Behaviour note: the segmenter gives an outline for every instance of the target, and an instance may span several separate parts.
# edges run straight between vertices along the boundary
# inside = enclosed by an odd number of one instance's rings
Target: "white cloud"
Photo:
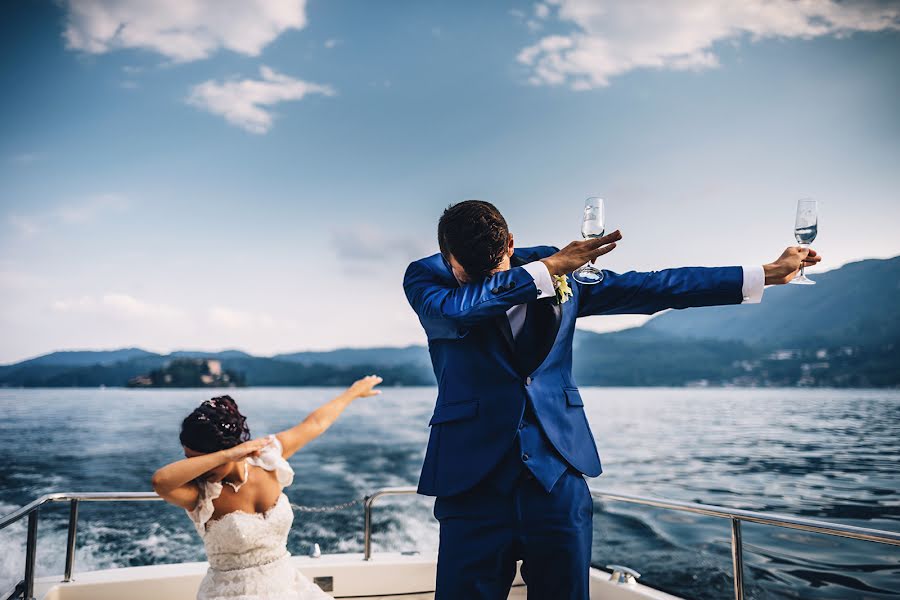
[[[59,205],[45,212],[26,215],[22,214],[7,214],[7,223],[23,237],[30,237],[56,225],[73,225],[82,224],[94,221],[103,215],[113,212],[122,212],[130,208],[130,202],[124,197],[114,194],[102,194],[78,201]]]
[[[187,62],[207,58],[221,48],[251,56],[258,56],[264,47],[286,30],[301,29],[306,25],[305,0],[66,0],[67,13],[64,37],[69,48],[93,54],[101,54],[119,49],[143,49],[158,53],[176,62]]]
[[[539,2],[534,7],[534,18],[530,18],[525,12],[517,9],[512,9],[507,12],[519,22],[524,24],[531,32],[536,32],[544,28],[542,22],[549,14],[549,6]]]
[[[332,49],[343,43],[343,41],[339,39],[335,39],[333,38],[334,39],[329,39],[324,42],[324,47],[328,49]]]
[[[604,333],[622,330],[641,326],[653,317],[645,315],[604,315],[584,318],[580,319],[578,323],[579,328],[600,333]]]
[[[79,224],[95,220],[99,215],[111,212],[122,212],[130,207],[129,200],[117,194],[102,194],[80,202],[62,205],[53,210],[52,215],[67,224]]]
[[[49,287],[50,281],[33,273],[23,269],[22,270],[20,265],[16,265],[9,261],[2,261],[0,264],[0,289],[19,293],[31,290]]]
[[[282,330],[296,328],[296,323],[292,321],[278,321],[267,313],[244,311],[218,306],[214,306],[208,310],[208,321],[213,326],[236,330],[252,330],[265,329],[269,330],[277,328]]]
[[[128,318],[155,318],[167,320],[174,319],[178,319],[184,316],[184,312],[177,308],[163,304],[155,304],[144,302],[126,294],[113,293],[104,295],[101,300],[102,305],[115,313]]]
[[[157,327],[156,332],[165,331],[168,335],[177,337],[179,332],[199,326],[201,331],[232,333],[288,332],[297,330],[299,324],[293,320],[273,317],[270,313],[262,311],[240,310],[223,306],[214,306],[197,310],[190,310],[164,303],[150,301],[120,292],[112,292],[99,295],[87,295],[53,301],[49,307],[53,312],[75,320],[87,320],[92,317],[106,320],[88,322],[103,322],[109,327],[114,327],[109,320],[117,325],[146,326]],[[19,284],[35,285],[39,282],[21,281],[14,279],[4,286],[7,274],[0,270],[0,288]]]
[[[35,218],[23,215],[12,214],[8,216],[7,220],[10,226],[19,233],[22,237],[30,237],[41,231],[41,226]]]
[[[896,3],[848,2],[833,0],[770,0],[763,2],[720,2],[705,0],[685,0],[677,3],[660,0],[633,0],[626,2],[611,0],[551,0],[562,23],[574,25],[575,31],[567,35],[550,35],[520,51],[517,61],[531,68],[530,83],[537,85],[567,85],[577,90],[608,86],[611,78],[635,69],[648,68],[683,70],[699,70],[715,67],[719,64],[714,47],[716,43],[748,36],[753,40],[772,37],[811,38],[828,35],[843,36],[855,32],[869,32],[900,29],[900,8]],[[535,9],[537,15],[550,13],[544,10],[539,3]]]
[[[97,298],[90,296],[85,296],[75,299],[60,300],[52,303],[51,307],[54,311],[64,313],[83,313],[112,315],[124,319],[170,321],[182,320],[186,316],[184,310],[165,304],[157,304],[143,301],[127,294],[119,293],[109,293]]]
[[[263,65],[260,70],[261,79],[228,80],[221,82],[210,80],[195,86],[187,99],[188,103],[214,114],[222,116],[230,123],[253,133],[261,134],[266,132],[271,128],[273,119],[270,108],[281,102],[299,100],[309,94],[335,95],[334,90],[329,86],[304,81],[280,74]]]
[[[10,161],[17,164],[24,165],[28,165],[39,161],[44,158],[44,154],[35,152],[24,152],[11,156]]]
[[[436,243],[432,238],[423,236],[395,235],[375,225],[360,223],[353,226],[332,231],[332,248],[340,259],[353,262],[358,261],[376,262],[395,261],[402,263],[417,259],[434,252]]]

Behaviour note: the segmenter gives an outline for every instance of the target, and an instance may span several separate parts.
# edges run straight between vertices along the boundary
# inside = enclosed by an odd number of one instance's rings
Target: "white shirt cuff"
[[[762,299],[764,289],[765,277],[764,271],[762,265],[756,266],[742,266],[743,278],[742,293],[743,299],[742,304],[753,304],[760,303]]]
[[[556,293],[552,278],[545,264],[540,261],[534,261],[523,266],[523,269],[529,273],[533,277],[537,290],[537,298],[541,299],[549,297],[554,297]]]

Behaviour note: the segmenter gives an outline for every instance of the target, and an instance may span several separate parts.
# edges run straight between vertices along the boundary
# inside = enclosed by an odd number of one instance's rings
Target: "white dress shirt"
[[[765,278],[763,266],[743,266],[742,304],[751,304],[760,303],[763,295]],[[553,279],[544,263],[540,261],[535,261],[522,266],[533,277],[537,290],[537,298],[541,299],[556,295]],[[507,313],[513,335],[516,339],[524,324],[527,304],[519,304],[510,308]]]

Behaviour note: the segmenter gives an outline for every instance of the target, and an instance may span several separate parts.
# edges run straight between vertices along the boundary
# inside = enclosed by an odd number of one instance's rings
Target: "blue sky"
[[[262,0],[256,2],[74,0],[6,3],[0,24],[3,94],[0,129],[0,363],[59,349],[139,346],[154,350],[239,348],[263,354],[299,349],[420,343],[424,338],[401,290],[402,273],[409,260],[436,251],[435,222],[446,205],[469,197],[491,200],[504,212],[519,245],[564,244],[577,237],[582,200],[590,194],[606,197],[609,225],[623,229],[624,240],[603,266],[616,270],[768,262],[790,243],[795,201],[804,195],[820,199],[822,270],[864,258],[900,255],[900,101],[900,9],[893,3],[772,0],[762,3],[559,0],[552,2],[401,2]],[[586,329],[609,330],[642,322],[640,318],[595,317],[581,322]]]

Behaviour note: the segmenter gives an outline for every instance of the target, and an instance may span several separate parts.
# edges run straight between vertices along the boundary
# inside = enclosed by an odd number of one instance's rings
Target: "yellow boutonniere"
[[[568,280],[566,275],[554,275],[553,278],[554,286],[556,290],[556,294],[557,304],[562,304],[569,300],[573,293],[569,285]]]

